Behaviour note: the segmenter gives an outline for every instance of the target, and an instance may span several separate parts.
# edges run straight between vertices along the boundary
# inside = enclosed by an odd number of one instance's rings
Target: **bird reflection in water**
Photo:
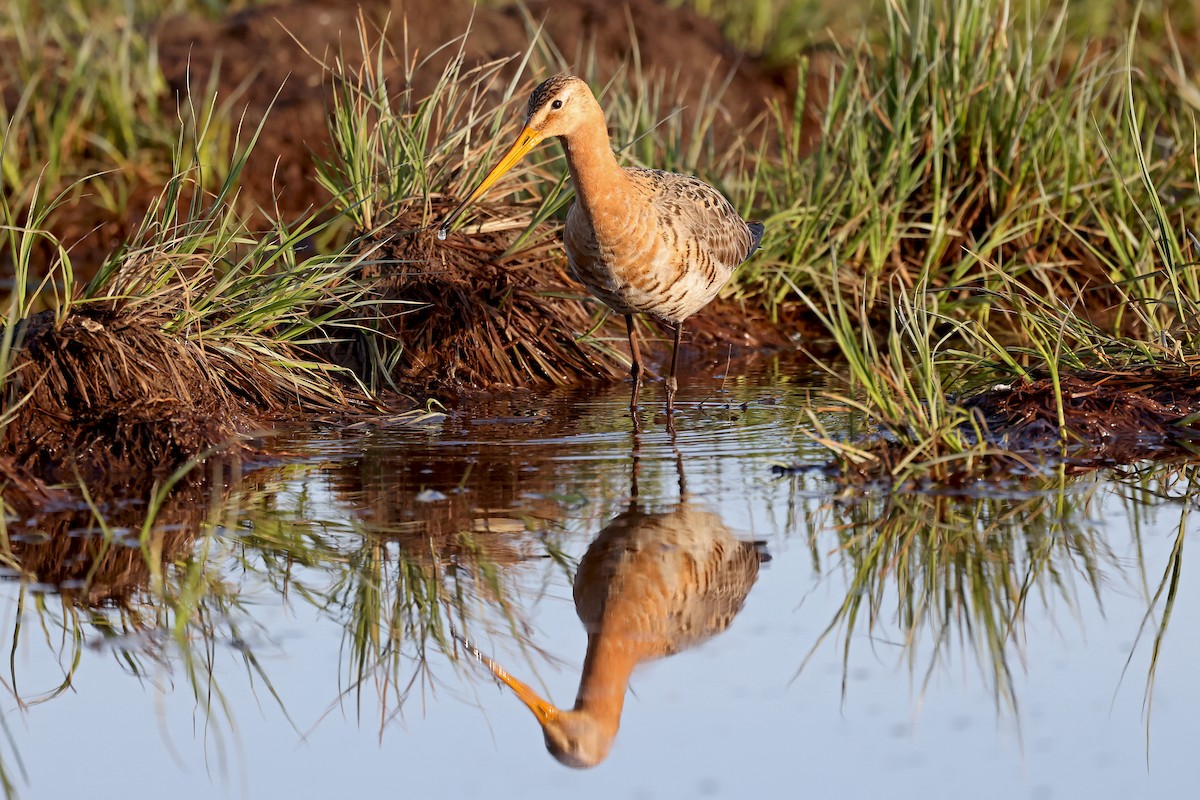
[[[760,544],[737,539],[716,514],[691,501],[686,491],[681,455],[676,455],[681,501],[669,511],[652,513],[643,509],[637,494],[638,452],[636,437],[630,507],[611,521],[595,539],[580,562],[573,589],[576,610],[588,633],[587,649],[574,709],[559,709],[464,640],[463,644],[533,712],[544,732],[547,749],[562,763],[575,768],[593,767],[606,758],[618,730],[629,678],[638,664],[684,651],[724,631],[735,617],[756,580],[761,562],[769,558]]]

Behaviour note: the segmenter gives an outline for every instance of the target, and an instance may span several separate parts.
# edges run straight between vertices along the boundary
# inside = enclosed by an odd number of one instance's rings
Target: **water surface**
[[[110,529],[66,514],[27,529],[10,520],[11,559],[42,580],[31,584],[11,561],[0,594],[8,662],[3,671],[3,767],[19,797],[310,797],[382,792],[441,797],[972,796],[989,798],[1187,796],[1200,784],[1200,767],[1190,753],[1200,732],[1196,625],[1194,468],[1165,465],[979,490],[972,497],[845,495],[818,470],[776,475],[773,464],[823,464],[802,412],[826,381],[801,362],[763,358],[711,369],[683,384],[676,437],[651,418],[662,384],[644,390],[644,431],[632,434],[625,387],[584,387],[473,404],[419,425],[384,424],[281,432],[282,463],[229,480],[218,496],[170,499],[143,536],[144,503],[109,512]],[[610,750],[594,769],[572,770],[550,757],[534,715],[462,646],[457,634],[558,707],[573,706],[589,641],[571,588],[577,575],[591,586],[584,595],[649,606],[640,628],[592,621],[593,633],[640,649]],[[596,577],[600,535],[619,553],[661,548],[663,564],[685,552],[761,553],[736,588],[729,581],[683,603],[645,599],[666,577]],[[719,605],[725,618],[703,631],[702,612]],[[823,421],[836,434],[845,422],[830,412]]]

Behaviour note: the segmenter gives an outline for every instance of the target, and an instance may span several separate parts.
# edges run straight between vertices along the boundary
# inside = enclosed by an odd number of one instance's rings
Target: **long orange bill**
[[[442,221],[438,233],[439,239],[445,239],[452,224],[468,206],[482,196],[507,172],[527,154],[542,141],[543,137],[541,133],[526,125],[510,149],[505,154],[500,161],[483,179],[471,194],[465,199]]]
[[[560,712],[558,708],[542,698],[527,685],[508,674],[506,670],[484,654],[468,641],[455,633],[457,639],[471,655],[486,665],[495,677],[512,689],[517,696],[534,714],[540,725],[544,726],[556,720]]]

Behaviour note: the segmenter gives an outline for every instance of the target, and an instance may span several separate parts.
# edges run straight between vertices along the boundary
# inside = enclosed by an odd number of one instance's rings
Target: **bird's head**
[[[568,137],[581,126],[597,119],[603,129],[603,114],[587,83],[571,75],[563,74],[552,77],[540,84],[530,96],[527,115],[523,128],[516,141],[474,190],[443,220],[439,233],[440,238],[444,238],[450,226],[463,210],[489,190],[495,183],[527,154],[548,137]]]
[[[492,670],[502,680],[533,713],[543,731],[547,750],[561,763],[572,768],[582,769],[594,767],[607,757],[614,737],[593,715],[583,711],[560,709],[542,698],[525,684],[510,676],[505,672]]]
[[[561,764],[578,769],[594,767],[607,757],[616,732],[586,711],[560,709],[540,696],[526,684],[510,675],[504,668],[468,644],[474,655],[486,664],[495,677],[511,689],[521,701],[534,715],[543,731],[547,749]]]
[[[614,738],[593,716],[581,711],[560,711],[556,720],[542,724],[547,750],[561,763],[572,768],[583,769],[594,767],[607,757]]]
[[[569,74],[561,74],[548,79],[538,86],[530,96],[524,133],[532,131],[539,140],[556,136],[569,136],[579,127],[594,119],[598,106],[589,86],[582,80]]]

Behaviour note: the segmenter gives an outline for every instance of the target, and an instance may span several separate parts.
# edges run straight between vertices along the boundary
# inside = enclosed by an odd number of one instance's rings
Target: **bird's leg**
[[[681,322],[675,325],[674,338],[674,343],[669,376],[666,381],[667,414],[669,425],[672,420],[673,415],[674,397],[678,387],[677,376],[676,378],[677,369],[678,355],[680,346],[683,323]]]
[[[641,360],[634,319],[632,314],[625,314],[625,318],[629,340],[631,361],[630,371],[633,383],[630,405],[630,410],[636,422],[637,416],[638,397],[644,370]]]
[[[639,475],[641,463],[641,447],[640,428],[635,424],[632,439],[633,439],[631,455],[632,460],[631,481],[630,507],[635,508],[637,504],[639,496]]]
[[[682,453],[675,447],[675,453],[680,499],[681,503],[685,501],[687,497],[686,479],[684,470]]]

